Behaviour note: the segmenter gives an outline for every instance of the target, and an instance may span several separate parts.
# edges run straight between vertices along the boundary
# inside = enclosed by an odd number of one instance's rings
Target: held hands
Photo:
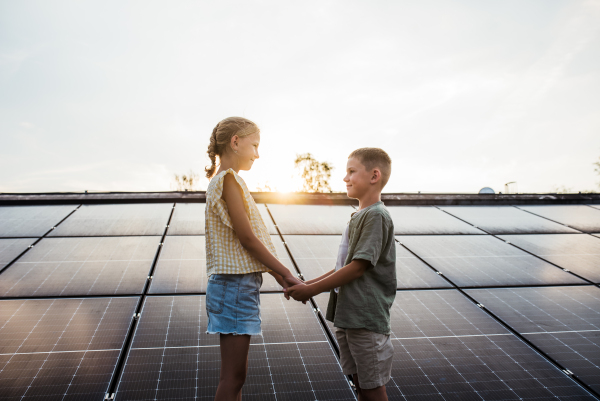
[[[302,284],[295,285],[291,287],[287,288],[287,292],[288,296],[291,296],[294,300],[303,302],[304,304],[310,298],[317,294],[316,293],[313,286],[304,283],[300,283]]]

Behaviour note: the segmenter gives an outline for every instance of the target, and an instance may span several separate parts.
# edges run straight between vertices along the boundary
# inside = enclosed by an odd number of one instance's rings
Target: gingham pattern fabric
[[[242,189],[246,212],[249,218],[252,230],[259,239],[270,251],[273,255],[277,257],[275,249],[270,236],[257,207],[242,178],[231,168],[213,177],[206,191],[205,226],[206,232],[205,236],[207,261],[207,276],[214,274],[244,274],[256,272],[269,272],[268,268],[251,256],[241,244],[233,228],[226,204],[222,197],[224,177],[228,174],[232,174]]]

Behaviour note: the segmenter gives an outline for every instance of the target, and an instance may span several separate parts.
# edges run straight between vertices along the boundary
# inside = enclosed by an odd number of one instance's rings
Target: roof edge
[[[383,193],[382,199],[386,205],[513,205],[558,204],[600,204],[600,194],[558,194],[554,193],[542,194],[443,194]],[[19,205],[87,204],[156,203],[205,203],[206,199],[205,191],[186,191],[182,192],[117,192],[95,193],[8,193],[0,194],[0,206]],[[336,205],[354,205],[358,204],[357,200],[348,198],[345,193],[288,193],[266,192],[251,192],[257,203]]]

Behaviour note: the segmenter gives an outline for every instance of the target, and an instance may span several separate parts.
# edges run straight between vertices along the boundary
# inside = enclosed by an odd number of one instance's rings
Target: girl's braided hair
[[[230,143],[232,137],[236,135],[241,138],[260,132],[258,126],[253,122],[242,117],[229,117],[219,122],[212,131],[208,148],[207,153],[211,161],[211,165],[205,168],[206,176],[210,180],[216,171],[217,163],[216,159],[218,155],[220,159],[225,152]]]

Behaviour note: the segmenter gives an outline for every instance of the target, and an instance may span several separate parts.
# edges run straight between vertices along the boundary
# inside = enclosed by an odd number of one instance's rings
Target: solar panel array
[[[0,206],[0,400],[159,400],[163,399],[212,400],[219,380],[220,357],[217,336],[206,334],[206,254],[204,238],[204,203],[104,205]],[[395,348],[392,378],[386,389],[392,400],[589,400],[600,399],[600,210],[597,205],[530,206],[388,206],[395,224],[398,290],[392,309],[392,342]],[[329,294],[321,294],[305,305],[285,299],[277,282],[265,273],[261,296],[263,333],[251,340],[248,377],[243,390],[243,399],[272,400],[356,400],[350,381],[341,371],[333,324],[324,320]],[[334,268],[342,232],[355,209],[349,206],[275,205],[258,205],[282,263],[305,279],[312,279]]]

